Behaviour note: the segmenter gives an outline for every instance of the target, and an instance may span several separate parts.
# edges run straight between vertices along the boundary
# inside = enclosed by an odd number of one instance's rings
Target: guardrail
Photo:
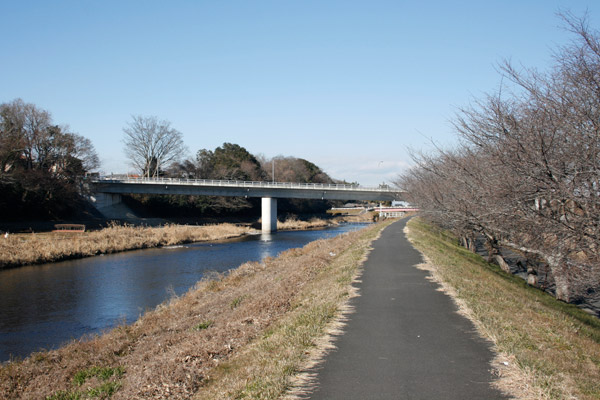
[[[253,188],[251,187],[267,188],[305,189],[314,190],[321,189],[347,191],[362,191],[392,193],[398,192],[400,190],[387,187],[371,188],[350,184],[331,184],[309,183],[268,182],[252,181],[222,180],[196,179],[162,178],[124,177],[109,176],[90,179],[92,183],[122,183],[145,184],[175,184],[195,186],[211,186]]]

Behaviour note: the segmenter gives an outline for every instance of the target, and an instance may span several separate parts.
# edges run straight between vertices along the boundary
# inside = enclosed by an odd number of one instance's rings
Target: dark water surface
[[[173,247],[141,250],[0,271],[0,362],[9,360],[11,356],[22,357],[41,349],[55,348],[69,340],[79,338],[84,335],[97,333],[123,322],[132,323],[146,310],[153,308],[173,295],[182,295],[209,271],[225,272],[248,261],[259,261],[268,256],[276,256],[284,250],[302,246],[317,239],[330,237],[361,228],[361,224],[348,224],[323,230],[281,232],[271,235],[254,235],[219,243],[199,243]]]

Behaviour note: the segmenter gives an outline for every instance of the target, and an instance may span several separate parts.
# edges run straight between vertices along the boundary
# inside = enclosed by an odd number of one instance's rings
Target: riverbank
[[[520,399],[600,399],[600,320],[572,305],[561,302],[545,292],[529,286],[520,278],[504,272],[496,265],[485,262],[483,258],[460,246],[457,239],[446,232],[429,225],[416,218],[408,223],[408,236],[414,246],[424,254],[427,261],[422,267],[430,271],[434,280],[440,283],[445,291],[455,299],[462,313],[474,322],[482,336],[492,341],[499,356],[492,364],[499,376],[497,383],[500,389]]]
[[[242,236],[256,231],[250,224],[233,224],[229,223],[204,225],[177,225],[171,224],[157,227],[122,225],[114,223],[109,226],[99,230],[87,232],[55,233],[51,232],[10,234],[6,237],[0,237],[0,269],[65,260],[146,248],[175,245],[196,242],[223,240]],[[314,229],[330,225],[335,222],[314,218],[308,221],[290,219],[278,223],[279,230],[306,229]]]
[[[212,399],[239,398],[278,398],[291,384],[292,377],[301,367],[330,322],[338,315],[342,304],[351,294],[350,286],[371,242],[385,225],[370,225],[361,231],[313,242],[301,249],[288,250],[276,258],[267,258],[261,263],[246,263],[227,275],[200,282],[186,294],[145,314],[133,325],[119,327],[105,334],[86,341],[77,341],[55,351],[35,353],[22,361],[14,361],[0,367],[0,398],[32,398],[63,399],[109,397],[116,399],[141,398],[195,398]]]

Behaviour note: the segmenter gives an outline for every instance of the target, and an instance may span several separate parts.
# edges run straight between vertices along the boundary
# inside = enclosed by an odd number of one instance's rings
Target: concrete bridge
[[[163,178],[150,178],[116,177],[111,176],[92,179],[90,183],[95,194],[93,200],[100,211],[105,207],[121,203],[121,194],[165,194],[246,197],[262,197],[262,232],[276,232],[277,216],[277,198],[289,198],[333,200],[383,201],[402,200],[402,194],[399,190],[387,187],[373,188],[366,188],[356,185],[336,184],[264,182]]]

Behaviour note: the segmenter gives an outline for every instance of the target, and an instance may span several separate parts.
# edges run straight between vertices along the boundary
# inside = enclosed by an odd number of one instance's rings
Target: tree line
[[[125,150],[132,166],[145,177],[173,177],[193,179],[212,179],[254,181],[275,180],[282,182],[321,183],[334,183],[334,181],[316,165],[304,159],[279,156],[269,160],[261,156],[257,157],[239,145],[225,142],[214,150],[204,149],[198,150],[194,158],[181,160],[187,151],[182,133],[172,127],[169,121],[159,119],[155,116],[133,116],[131,122],[123,129]]]
[[[157,176],[190,179],[205,179],[251,181],[268,181],[310,183],[337,183],[315,164],[302,158],[278,156],[269,160],[262,156],[256,156],[240,145],[226,142],[214,150],[204,149],[198,150],[194,158],[181,159],[159,167],[150,176]],[[188,216],[234,214],[241,215],[258,215],[260,211],[260,199],[237,197],[165,195],[135,195],[126,200],[132,208],[144,209],[152,214],[175,216]],[[306,213],[323,213],[331,206],[331,202],[315,200],[289,199],[280,199],[278,206],[279,211],[297,214]],[[146,160],[138,165],[154,165]],[[141,167],[144,176],[150,175]],[[156,157],[148,157],[149,160]]]
[[[11,102],[0,104],[0,193],[0,218],[7,220],[19,219],[24,217],[47,219],[58,218],[67,215],[82,202],[82,180],[86,173],[98,167],[99,159],[90,140],[70,131],[68,126],[55,124],[49,112],[17,98]]]
[[[411,202],[418,204],[428,218],[456,232],[467,247],[473,247],[476,237],[485,237],[492,252],[502,246],[512,248],[546,264],[554,280],[557,299],[575,301],[600,288],[600,35],[590,29],[586,19],[566,14],[561,16],[574,38],[573,42],[555,51],[553,68],[546,72],[516,67],[508,61],[500,65],[503,81],[499,90],[460,110],[454,122],[461,143],[452,150],[439,149],[430,154],[414,153],[415,167],[400,176],[396,183],[409,193]]]
[[[169,121],[159,119],[155,116],[133,116],[131,121],[123,130],[125,151],[133,167],[144,177],[160,177],[249,181],[267,181],[313,183],[337,183],[317,166],[309,161],[300,158],[279,156],[268,160],[262,156],[256,156],[240,145],[226,142],[214,150],[206,149],[199,149],[193,158],[183,158],[187,152],[182,133],[172,127]],[[260,211],[259,199],[237,197],[162,195],[133,195],[125,197],[125,202],[139,213],[147,215],[176,216],[190,216],[231,214],[244,215],[258,215]],[[279,211],[297,214],[302,213],[323,213],[331,206],[331,202],[314,200],[288,199],[280,199],[278,206]]]
[[[56,124],[49,112],[20,99],[0,104],[0,218],[5,221],[28,219],[52,220],[71,217],[75,211],[84,208],[86,191],[84,183],[86,175],[99,167],[99,160],[91,140],[70,131],[69,126]],[[279,156],[269,160],[261,156],[254,156],[241,146],[227,142],[213,150],[200,149],[193,158],[185,158],[187,152],[182,133],[172,127],[170,122],[154,116],[132,116],[132,120],[123,128],[124,152],[137,173],[145,177],[164,177],[258,181],[270,181],[312,183],[334,183],[335,181],[313,163],[303,159]],[[261,206],[255,199],[196,196],[131,196],[126,201],[140,210],[163,216],[188,216],[257,213]],[[313,213],[325,211],[329,206],[328,202],[303,200],[284,200],[279,203],[280,210],[296,213]]]

